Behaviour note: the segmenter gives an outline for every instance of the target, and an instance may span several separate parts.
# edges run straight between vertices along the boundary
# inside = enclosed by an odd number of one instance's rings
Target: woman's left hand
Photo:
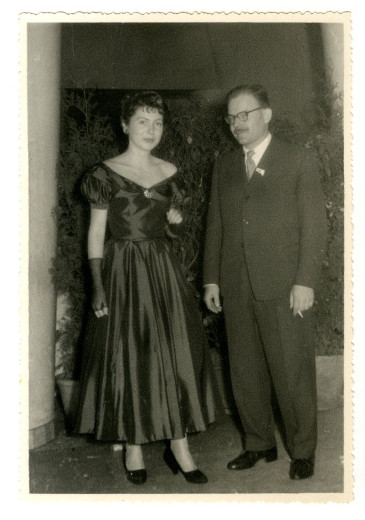
[[[182,214],[176,209],[172,208],[167,212],[167,219],[169,224],[181,224],[183,220]]]

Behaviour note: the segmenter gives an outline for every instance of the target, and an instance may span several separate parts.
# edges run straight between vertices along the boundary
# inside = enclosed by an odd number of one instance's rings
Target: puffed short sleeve
[[[99,166],[96,166],[86,174],[82,181],[81,188],[81,192],[89,202],[93,208],[100,209],[107,209],[110,201],[113,197],[114,193],[112,182],[108,175],[106,170]]]

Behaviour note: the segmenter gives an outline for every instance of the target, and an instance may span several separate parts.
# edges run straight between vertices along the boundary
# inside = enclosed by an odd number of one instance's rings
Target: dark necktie
[[[247,152],[246,161],[246,171],[248,180],[250,180],[256,168],[256,165],[253,159],[254,154],[255,154],[254,150],[250,150]]]

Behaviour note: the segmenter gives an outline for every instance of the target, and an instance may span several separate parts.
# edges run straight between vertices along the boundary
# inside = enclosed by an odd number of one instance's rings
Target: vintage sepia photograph
[[[23,324],[27,331],[23,357],[24,437],[23,491],[29,498],[54,497],[143,500],[150,499],[297,502],[346,502],[351,500],[353,484],[352,436],[351,219],[351,65],[350,12],[305,13],[117,14],[87,13],[21,14],[20,19],[22,106],[22,200],[28,216],[23,254],[27,260],[27,297],[23,302]]]

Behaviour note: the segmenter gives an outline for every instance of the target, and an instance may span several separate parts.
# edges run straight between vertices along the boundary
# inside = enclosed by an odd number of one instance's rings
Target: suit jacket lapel
[[[240,147],[235,153],[232,163],[232,167],[230,173],[230,181],[231,185],[237,190],[237,194],[241,195],[245,189],[245,185],[247,184],[247,180],[245,172],[245,164],[243,152]]]

